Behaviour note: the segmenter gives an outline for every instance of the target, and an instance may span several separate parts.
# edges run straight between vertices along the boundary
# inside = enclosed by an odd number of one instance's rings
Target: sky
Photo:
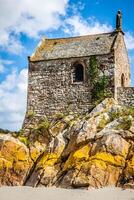
[[[123,30],[125,34],[125,39],[129,55],[129,58],[131,66],[131,71],[132,85],[134,85],[134,0],[0,0],[0,128],[12,130],[19,130],[21,127],[24,119],[26,106],[28,66],[27,57],[31,55],[42,37],[48,38],[65,37],[109,32],[115,29],[115,17],[118,10],[121,10],[123,14]]]

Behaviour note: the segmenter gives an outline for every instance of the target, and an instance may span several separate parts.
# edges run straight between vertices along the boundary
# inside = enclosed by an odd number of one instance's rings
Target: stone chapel
[[[108,91],[111,96],[117,99],[122,103],[130,104],[131,102],[134,106],[134,89],[130,87],[130,66],[122,28],[122,18],[121,11],[118,11],[116,19],[116,27],[114,31],[109,33],[103,33],[99,34],[65,38],[44,39],[40,42],[35,51],[28,59],[29,63],[28,91],[27,104],[27,116],[29,112],[33,112],[37,118],[39,117],[46,116],[50,118],[56,114],[70,112],[83,114],[92,109],[95,100],[92,98],[93,94],[93,84],[96,80],[97,77],[93,77],[92,68],[94,71],[94,66],[91,66],[91,59],[94,59],[97,66],[98,76],[99,79],[106,77],[108,82],[105,86],[105,90]]]

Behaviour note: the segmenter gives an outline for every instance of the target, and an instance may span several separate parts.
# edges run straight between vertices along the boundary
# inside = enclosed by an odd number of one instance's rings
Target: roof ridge
[[[35,50],[34,54],[31,55],[32,60],[39,60],[42,58],[49,59],[65,57],[65,58],[74,56],[79,55],[77,56],[86,55],[94,55],[95,52],[95,56],[96,55],[103,52],[104,54],[108,52],[111,52],[117,32],[115,31],[111,31],[113,32],[95,34],[93,35],[88,35],[72,37],[64,38],[56,38],[50,39],[42,38],[42,40]],[[79,49],[83,49],[83,51],[81,50]],[[67,51],[68,49],[68,53]],[[73,52],[73,56],[72,54]]]
[[[89,35],[87,35],[75,36],[69,37],[55,38],[45,38],[45,40],[55,40],[68,39],[82,38],[84,37],[95,36],[105,35],[117,33],[115,31],[111,31],[113,32],[101,33]]]

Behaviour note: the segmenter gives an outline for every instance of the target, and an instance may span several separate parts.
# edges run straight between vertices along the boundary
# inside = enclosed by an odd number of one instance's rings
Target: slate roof
[[[111,32],[113,33],[106,33],[93,35],[89,35],[76,37],[67,38],[47,39],[42,39],[42,40],[38,46],[35,51],[30,58],[31,61],[35,61],[64,58],[77,57],[87,56],[94,55],[106,54],[110,53],[113,47],[117,34],[116,32]]]

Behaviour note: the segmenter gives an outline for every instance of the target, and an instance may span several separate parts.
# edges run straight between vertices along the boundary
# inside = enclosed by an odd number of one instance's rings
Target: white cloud
[[[65,15],[67,3],[68,3],[68,0],[14,0],[0,0],[0,45],[8,50],[13,53],[17,53],[21,51],[22,49],[22,45],[18,40],[18,38],[19,34],[23,32],[25,34],[30,37],[37,37],[41,31],[45,31],[51,28],[51,29],[55,29],[59,27],[62,23],[60,15]]]
[[[76,5],[76,3],[70,3],[68,7],[69,11],[70,9],[73,15],[77,15],[79,13],[83,10],[84,10],[85,6],[85,3],[81,1],[78,1]]]
[[[16,71],[18,70],[13,70],[11,74],[8,75],[4,81],[0,83],[0,128],[3,128],[13,130],[17,130],[21,127],[25,112],[26,104],[27,84],[27,69],[24,68],[24,69],[19,72]]]
[[[66,23],[64,29],[65,33],[67,33],[71,35],[79,35],[94,34],[107,32],[112,31],[112,27],[110,25],[106,24],[101,24],[100,22],[93,18],[90,18],[90,20],[88,22],[83,19],[80,15],[75,15],[70,18],[66,19]]]
[[[22,53],[22,50],[24,53],[25,49],[22,45],[20,40],[19,42],[19,38],[16,36],[11,36],[9,35],[7,42],[4,43],[3,49],[4,49],[9,52],[14,54],[18,55]]]
[[[14,62],[10,60],[5,60],[0,58],[0,73],[3,73],[5,70],[5,66],[8,65],[12,64]]]
[[[0,61],[0,72],[1,74],[4,70],[4,66]]]
[[[128,50],[134,50],[134,35],[128,32],[126,32],[125,37],[126,45]]]

